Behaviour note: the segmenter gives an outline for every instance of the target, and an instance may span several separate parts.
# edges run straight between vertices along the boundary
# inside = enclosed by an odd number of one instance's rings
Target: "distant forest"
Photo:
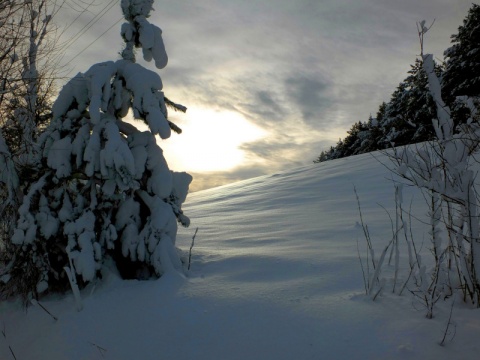
[[[335,146],[331,146],[328,150],[322,151],[314,163],[345,157],[353,155],[431,140],[435,139],[435,133],[432,121],[436,119],[436,105],[429,91],[427,75],[423,68],[421,59],[417,59],[408,72],[408,76],[401,82],[393,93],[389,102],[380,105],[375,117],[371,116],[366,122],[359,121],[353,124],[344,139],[340,139]],[[451,115],[457,127],[466,122],[471,116],[471,104],[465,104],[466,97],[474,98],[474,106],[479,110],[480,96],[480,5],[473,4],[457,33],[451,36],[452,46],[445,51],[443,64],[436,64],[435,71],[441,80],[442,88],[442,96],[451,111]]]

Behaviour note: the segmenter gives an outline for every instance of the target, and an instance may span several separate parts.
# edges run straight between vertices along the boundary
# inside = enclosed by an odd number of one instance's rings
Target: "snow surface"
[[[470,308],[457,299],[453,311],[453,323],[448,334],[446,346],[439,345],[447,324],[451,301],[439,301],[432,320],[425,319],[425,308],[408,293],[400,296],[391,293],[391,277],[387,275],[387,288],[375,302],[366,297],[357,252],[358,238],[362,257],[365,253],[354,190],[355,186],[378,255],[392,236],[390,220],[382,205],[395,217],[392,174],[369,153],[300,168],[191,194],[184,206],[185,214],[191,218],[191,228],[179,230],[176,245],[183,249],[186,259],[195,227],[199,228],[193,249],[191,270],[184,276],[174,271],[155,281],[122,281],[112,272],[105,273],[103,281],[82,291],[84,309],[77,313],[73,295],[53,296],[39,302],[59,320],[55,320],[37,304],[24,311],[18,301],[0,303],[0,325],[6,336],[0,336],[0,359],[13,359],[9,345],[18,359],[195,359],[200,360],[229,359],[478,359],[479,352],[480,311]],[[426,211],[422,196],[412,188],[404,187],[404,204],[411,204],[413,213],[421,218]],[[424,257],[428,258],[428,227],[415,221],[412,230],[419,245],[423,240]],[[408,267],[407,252],[401,248],[402,268]],[[385,276],[394,271],[392,264],[384,269]],[[388,162],[377,154],[378,159]]]

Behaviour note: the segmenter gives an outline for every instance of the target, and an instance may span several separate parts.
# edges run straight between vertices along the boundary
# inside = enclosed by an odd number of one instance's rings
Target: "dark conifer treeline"
[[[436,105],[429,92],[427,76],[422,66],[421,60],[417,59],[411,67],[407,77],[399,85],[392,95],[390,101],[380,105],[375,117],[370,116],[367,122],[355,122],[344,139],[340,139],[337,144],[322,152],[314,162],[316,163],[338,158],[420,142],[434,139],[435,135],[432,120],[436,118]],[[452,116],[457,126],[469,119],[470,111],[464,104],[462,97],[469,96],[478,99],[480,95],[480,5],[473,4],[457,33],[451,36],[452,46],[444,52],[444,65],[437,65],[435,70],[442,81],[442,94],[452,112]]]

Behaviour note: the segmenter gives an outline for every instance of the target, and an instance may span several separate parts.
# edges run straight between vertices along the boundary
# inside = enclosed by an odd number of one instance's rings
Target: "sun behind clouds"
[[[226,110],[217,110],[193,106],[188,109],[187,114],[182,114],[174,119],[175,123],[181,127],[183,131],[182,135],[173,134],[169,139],[158,143],[164,151],[164,155],[171,169],[177,171],[198,172],[227,171],[241,165],[247,160],[245,152],[239,148],[242,144],[254,141],[266,136],[267,132],[256,126],[244,118],[241,114]]]

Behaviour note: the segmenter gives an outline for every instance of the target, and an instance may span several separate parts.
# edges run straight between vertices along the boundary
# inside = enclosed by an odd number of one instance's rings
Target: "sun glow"
[[[169,139],[159,142],[170,168],[177,171],[198,172],[227,171],[240,165],[247,160],[245,151],[240,148],[242,144],[254,141],[266,135],[265,131],[254,125],[244,118],[241,114],[224,110],[219,111],[198,107],[190,107],[186,114],[182,114],[172,119],[183,131],[182,135],[173,134]]]

